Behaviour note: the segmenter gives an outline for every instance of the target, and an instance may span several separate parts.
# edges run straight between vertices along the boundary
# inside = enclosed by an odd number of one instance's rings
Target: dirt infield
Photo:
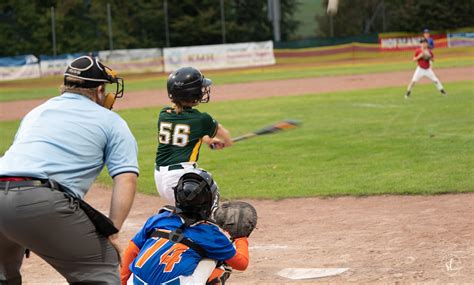
[[[275,201],[263,200],[250,201],[257,209],[259,216],[258,228],[250,239],[250,265],[247,271],[233,274],[229,283],[237,284],[242,283],[314,283],[319,282],[342,283],[355,282],[359,283],[376,282],[380,283],[413,282],[465,283],[472,282],[474,258],[474,194],[429,196],[379,196],[363,198],[346,197],[326,199],[310,198]],[[213,93],[213,101],[236,99],[294,95],[394,86],[406,86],[413,72],[394,72],[389,73],[346,76],[324,77],[215,86]],[[150,215],[164,204],[160,197],[138,194],[131,213],[124,226],[119,242],[123,248]],[[31,258],[25,260],[22,269],[25,284],[66,284],[64,280],[48,265],[33,254]],[[306,268],[350,268],[346,272],[338,276],[319,279],[294,281],[278,276],[277,272],[287,267]],[[149,107],[167,103],[164,91],[131,92],[117,103],[117,109]],[[17,119],[44,100],[12,102],[0,104],[0,120]],[[436,69],[438,76],[444,82],[474,79],[474,67],[467,68]],[[102,211],[108,212],[111,191],[96,184],[85,198]],[[403,98],[404,87],[400,87],[400,97]]]
[[[212,92],[212,101],[216,101],[242,99],[249,99],[280,96],[288,96],[310,94],[317,94],[330,92],[374,88],[400,86],[406,86],[410,81],[413,71],[353,75],[322,77],[255,82],[249,83],[218,85],[213,87]],[[122,99],[118,100],[114,107],[117,110],[123,109],[138,108],[158,106],[169,103],[165,90],[147,90],[143,91],[128,92]],[[45,101],[45,99],[31,100],[7,102],[0,103],[0,121],[17,119],[21,118],[34,107]],[[474,67],[464,67],[462,68],[452,68],[436,69],[436,74],[443,83],[455,81],[470,80],[474,80]],[[402,98],[405,91],[405,87],[401,87],[400,92]],[[427,79],[424,79],[422,83],[428,83]]]
[[[474,214],[472,210],[474,203],[474,193],[453,195],[425,196],[379,196],[363,198],[346,197],[326,199],[310,198],[275,201],[249,201],[256,207],[259,217],[258,227],[250,239],[250,265],[247,271],[234,273],[229,283],[306,283],[325,282],[338,283],[357,282],[361,284],[369,282],[429,282],[454,283],[472,282],[474,253],[473,243]],[[159,197],[137,194],[134,206],[121,234],[120,243],[123,248],[150,215],[164,204]],[[64,280],[49,266],[35,255],[24,262],[23,269],[25,284],[63,284]],[[287,267],[316,268],[341,267],[350,269],[341,275],[319,279],[294,281],[278,276],[277,272]],[[110,190],[95,186],[86,198],[101,210],[106,211],[109,204]]]

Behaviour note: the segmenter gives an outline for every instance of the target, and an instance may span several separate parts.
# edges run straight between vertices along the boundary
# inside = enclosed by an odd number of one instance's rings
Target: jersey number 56
[[[185,147],[189,142],[190,126],[185,124],[174,124],[166,122],[161,122],[159,128],[159,142],[163,144],[170,144],[181,147]]]

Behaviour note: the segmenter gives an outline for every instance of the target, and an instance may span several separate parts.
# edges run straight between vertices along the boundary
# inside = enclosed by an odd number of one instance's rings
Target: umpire
[[[61,95],[51,99],[29,112],[21,122],[13,143],[0,161],[0,284],[21,284],[20,269],[25,251],[31,250],[51,265],[72,284],[120,284],[118,267],[119,263],[117,252],[112,243],[128,214],[134,199],[138,169],[136,141],[124,120],[111,110],[115,99],[123,96],[123,81],[110,69],[92,57],[84,56],[76,59],[68,66],[64,75],[64,83],[61,87]],[[96,211],[82,200],[105,165],[114,181],[109,218]],[[112,84],[116,92],[106,94],[105,84]]]

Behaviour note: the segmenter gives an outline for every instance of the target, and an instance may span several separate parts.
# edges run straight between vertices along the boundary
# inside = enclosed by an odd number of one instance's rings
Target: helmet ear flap
[[[111,110],[114,104],[116,99],[116,95],[112,93],[107,93],[105,97],[104,103],[104,107],[110,110]]]
[[[183,189],[183,179],[180,178],[177,185],[174,187],[173,188],[175,200],[175,205],[178,206],[181,197],[178,196],[182,193],[178,193],[179,191],[179,189]]]

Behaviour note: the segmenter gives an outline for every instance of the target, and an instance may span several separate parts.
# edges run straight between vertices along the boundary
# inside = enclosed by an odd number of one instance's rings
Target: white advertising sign
[[[187,47],[164,48],[163,53],[164,58],[165,72],[171,72],[183,66],[192,66],[204,70],[259,66],[275,64],[275,59],[273,51],[273,41],[267,41],[265,42],[258,42],[231,44],[197,46]]]
[[[40,72],[38,63],[38,59],[32,55],[27,55],[21,59],[7,58],[3,58],[0,61],[0,81],[12,80],[21,79],[32,78],[36,78],[40,77]]]
[[[70,57],[69,55],[65,57],[57,58],[41,59],[40,63],[41,75],[42,76],[62,75],[65,71],[69,63],[73,61],[76,57],[71,55]]]
[[[119,73],[125,73],[159,72],[163,72],[162,56],[161,49],[155,48],[149,49],[127,49],[108,51],[99,51],[98,56],[101,61]]]

